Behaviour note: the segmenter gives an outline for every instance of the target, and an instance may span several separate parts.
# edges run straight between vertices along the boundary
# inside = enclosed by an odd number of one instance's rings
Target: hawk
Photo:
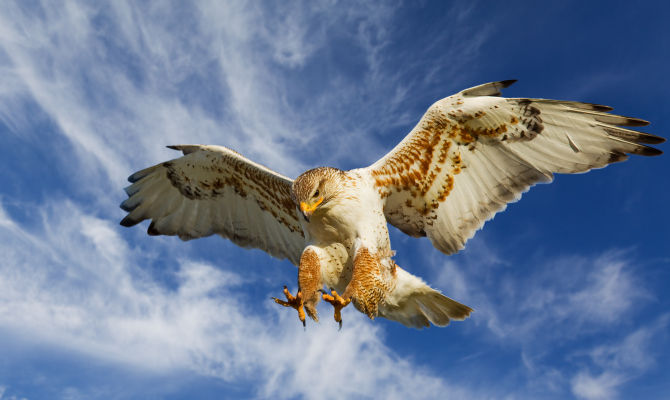
[[[176,235],[185,240],[217,234],[241,246],[262,249],[274,257],[287,259],[298,266],[298,289],[295,296],[284,286],[286,300],[274,299],[279,304],[295,308],[304,326],[306,314],[318,322],[316,305],[322,298],[334,306],[334,319],[342,326],[340,309],[350,303],[373,320],[378,315],[411,327],[444,326],[451,320],[464,320],[473,309],[443,295],[395,263],[387,229],[388,222],[412,237],[427,236],[435,247],[446,254],[457,253],[482,225],[536,183],[552,181],[553,173],[579,173],[625,160],[631,154],[654,156],[663,152],[647,145],[665,142],[663,138],[627,128],[649,125],[640,119],[610,114],[611,107],[581,102],[523,98],[502,98],[500,91],[516,81],[508,80],[473,87],[434,103],[408,135],[394,149],[369,167],[346,171],[329,167],[310,169],[293,180],[252,161],[225,147],[202,145],[168,146],[183,152],[184,156],[138,171],[129,177],[128,198],[120,206],[129,213],[120,223],[129,227],[149,218],[148,235]]]

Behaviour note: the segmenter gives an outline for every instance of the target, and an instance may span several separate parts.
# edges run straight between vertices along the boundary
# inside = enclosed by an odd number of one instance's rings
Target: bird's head
[[[307,221],[318,210],[326,208],[328,203],[338,196],[341,190],[341,182],[343,171],[335,168],[327,167],[321,167],[306,171],[302,174],[293,182],[292,189],[292,194],[293,200],[300,210]]]

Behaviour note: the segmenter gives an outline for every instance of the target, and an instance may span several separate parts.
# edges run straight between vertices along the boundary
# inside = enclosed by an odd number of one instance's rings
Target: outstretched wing
[[[477,86],[441,100],[432,105],[414,129],[388,154],[368,168],[385,203],[384,211],[388,221],[407,234],[417,237],[427,235],[435,247],[449,255],[464,247],[465,243],[486,221],[505,208],[507,203],[515,201],[531,186],[539,182],[551,182],[554,173],[579,173],[627,159],[627,153],[649,156],[661,154],[660,150],[644,145],[661,143],[666,139],[622,127],[647,125],[647,121],[609,114],[610,107],[586,103],[553,100],[498,97],[501,89],[516,81],[503,81]]]
[[[223,146],[182,145],[168,147],[183,151],[184,156],[134,173],[128,179],[132,184],[125,189],[129,197],[120,206],[129,213],[120,223],[124,226],[133,226],[146,219],[152,219],[147,231],[151,235],[177,235],[183,240],[218,234],[241,246],[259,248],[278,258],[287,258],[297,266],[305,242],[291,194],[292,180],[251,161]]]

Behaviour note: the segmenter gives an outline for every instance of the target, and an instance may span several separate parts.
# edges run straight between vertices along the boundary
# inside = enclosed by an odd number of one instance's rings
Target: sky
[[[13,399],[415,398],[470,399],[664,399],[670,391],[670,216],[669,157],[637,158],[583,175],[557,176],[552,184],[536,186],[483,227],[460,254],[446,257],[425,239],[410,238],[390,228],[397,263],[447,295],[475,309],[470,318],[444,328],[410,329],[382,318],[371,321],[351,307],[343,309],[344,329],[328,318],[303,328],[292,311],[275,305],[269,297],[280,295],[282,286],[296,287],[297,268],[257,250],[244,250],[216,236],[184,243],[175,237],[148,237],[145,225],[129,229],[119,226],[126,177],[134,171],[179,156],[165,145],[186,143],[223,144],[291,178],[316,165],[351,169],[371,164],[398,143],[434,101],[475,85],[496,80],[519,79],[504,95],[594,102],[615,107],[615,112],[652,121],[645,131],[668,137],[670,37],[668,2],[443,2],[220,2],[0,1],[0,354],[0,400]]]

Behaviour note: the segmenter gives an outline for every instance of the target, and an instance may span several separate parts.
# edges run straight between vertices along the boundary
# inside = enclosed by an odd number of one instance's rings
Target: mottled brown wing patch
[[[176,166],[173,161],[163,163],[167,177],[174,187],[178,189],[182,195],[193,200],[212,200],[224,196],[225,188],[232,188],[236,195],[246,199],[250,192],[253,199],[263,211],[269,213],[292,232],[303,234],[299,224],[295,218],[290,218],[295,212],[295,205],[291,197],[291,185],[286,185],[285,181],[256,168],[250,168],[243,158],[229,156],[205,153],[204,160],[197,160]],[[202,176],[202,179],[194,179],[193,176]],[[209,172],[202,175],[202,171]]]
[[[297,264],[304,245],[304,237],[291,196],[291,180],[247,159],[227,148],[219,146],[188,145],[171,147],[184,152],[185,156],[146,169],[133,174],[129,179],[132,183],[126,190],[129,198],[120,205],[129,213],[120,223],[125,226],[132,226],[146,219],[152,220],[147,231],[151,235],[177,235],[184,240],[216,234],[229,239],[241,246],[260,248],[277,257],[286,258]]]
[[[485,109],[477,107],[459,108],[455,110],[445,111],[444,105],[438,103],[436,107],[442,114],[446,113],[453,126],[451,136],[458,145],[468,145],[469,150],[474,150],[479,139],[491,139],[503,141],[518,141],[531,140],[544,130],[540,109],[533,105],[532,101],[528,99],[520,99],[514,104],[507,104],[503,111],[498,101],[489,105],[484,105]]]
[[[621,126],[644,126],[645,120],[609,114],[610,107],[595,104],[524,98],[510,99],[498,97],[500,90],[514,81],[503,81],[478,86],[441,100],[432,105],[414,129],[388,154],[367,169],[384,204],[384,212],[388,222],[411,236],[429,236],[434,245],[446,253],[457,252],[482,224],[535,183],[552,181],[553,173],[574,173],[602,167],[610,163],[625,160],[628,154],[659,155],[660,150],[644,145],[662,143],[664,138],[624,128]]]
[[[487,128],[473,122],[486,116],[485,112],[468,113],[459,107],[451,114],[438,105],[433,105],[414,130],[383,162],[372,166],[371,173],[380,196],[386,198],[393,195],[394,199],[386,201],[385,213],[390,220],[398,222],[393,224],[404,232],[413,236],[425,236],[425,225],[431,225],[436,216],[435,211],[448,197],[454,186],[454,177],[467,168],[460,153],[464,150],[474,151],[477,142],[482,138],[500,136],[509,130],[505,124],[494,128]],[[455,98],[452,105],[459,106],[462,99]]]

